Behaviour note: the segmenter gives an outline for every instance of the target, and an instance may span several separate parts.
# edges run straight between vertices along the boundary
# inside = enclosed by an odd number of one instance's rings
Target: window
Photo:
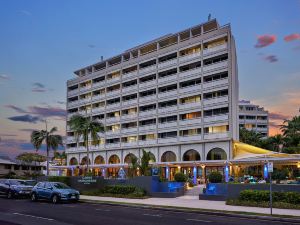
[[[48,182],[45,184],[45,188],[48,189],[52,188],[52,184]]]
[[[151,75],[140,78],[140,83],[142,83],[154,80],[156,79],[156,74],[152,74],[154,75]]]
[[[4,168],[9,170],[13,167],[11,165],[7,165],[7,163],[4,167]]]
[[[191,136],[201,134],[201,128],[194,128],[196,129],[181,130],[180,132],[180,136]]]
[[[176,122],[177,120],[177,115],[172,115],[174,116],[171,116],[159,118],[159,123],[165,123]]]
[[[229,111],[228,107],[222,107],[224,108],[219,108],[215,109],[207,110],[204,111],[204,116],[214,116],[218,115],[227,114]]]
[[[153,119],[143,120],[139,121],[139,125],[142,126],[151,125],[155,125],[156,123],[156,119],[155,118]]]
[[[115,144],[120,142],[120,139],[118,138],[114,138],[112,139],[106,139],[106,144]]]
[[[110,118],[120,117],[120,111],[117,111],[113,112],[107,113],[107,117]]]
[[[156,135],[154,134],[148,134],[144,135],[141,135],[139,136],[139,140],[144,141],[148,140],[152,140],[156,139]]]
[[[137,99],[137,94],[133,94],[131,95],[123,96],[122,99],[124,101],[128,101],[132,100]]]
[[[187,120],[196,118],[200,118],[201,116],[201,111],[197,111],[199,112],[194,112],[183,114],[180,115],[180,120]]]
[[[137,66],[133,66],[125,69],[123,69],[123,74],[125,74],[137,71]]]
[[[169,100],[171,101],[161,102],[159,104],[159,108],[171,107],[177,105],[177,100]]]
[[[159,78],[162,78],[173,75],[177,73],[177,68],[175,68],[165,71],[161,72],[158,74]]]
[[[223,55],[211,58],[204,60],[204,65],[208,65],[224,61],[228,59],[228,54],[225,54]]]
[[[116,103],[120,103],[120,98],[117,98],[113,99],[107,100],[107,105],[116,104]]]
[[[164,138],[170,138],[177,137],[177,131],[172,131],[170,132],[159,133],[158,136],[158,137],[163,139]]]
[[[220,97],[224,96],[228,96],[228,89],[223,89],[225,90],[216,91],[214,92],[204,93],[204,99],[208,99]]]
[[[224,125],[220,126],[216,126],[206,127],[204,129],[204,133],[208,134],[213,133],[224,133],[229,131],[229,125]]]
[[[122,111],[122,115],[135,115],[137,112],[137,108],[131,108],[123,110]]]
[[[137,127],[137,122],[129,122],[131,123],[126,123],[122,124],[122,128],[124,129],[135,128]]]
[[[201,51],[201,45],[199,45],[186,49],[180,51],[180,56],[184,56],[193,54],[198,53]]]
[[[159,59],[159,63],[165,62],[173,59],[177,58],[177,53],[175,53],[177,52],[170,54],[159,58],[158,61]]]
[[[191,80],[183,82],[180,83],[180,87],[183,88],[189,87],[191,86],[200,85],[201,83],[201,78],[199,78],[197,79]]]
[[[184,72],[189,70],[196,69],[201,67],[201,61],[193,63],[187,65],[181,66],[179,69],[180,72]]]
[[[180,99],[180,103],[183,104],[193,103],[200,102],[201,100],[201,96],[199,95],[195,96],[192,96]]]
[[[204,82],[210,82],[222,79],[228,78],[228,72],[223,73],[217,74],[216,74],[204,77]]]
[[[141,68],[139,69],[144,69],[145,68],[156,64],[156,59],[152,59],[154,60],[151,60],[147,62],[141,63],[139,67]]]
[[[131,81],[125,82],[122,84],[123,88],[124,88],[136,85],[137,84],[137,80],[133,80]]]
[[[156,108],[156,104],[152,104],[150,105],[140,106],[140,110],[141,112],[146,111],[155,110]]]
[[[150,89],[152,90],[143,91],[145,92],[140,92],[140,97],[144,97],[151,96],[156,94],[156,89]]]
[[[175,90],[177,90],[177,84],[175,84],[171,85],[162,87],[159,88],[159,92],[161,93],[170,91]]]
[[[39,188],[44,188],[45,184],[46,183],[40,182],[37,184],[38,189]]]

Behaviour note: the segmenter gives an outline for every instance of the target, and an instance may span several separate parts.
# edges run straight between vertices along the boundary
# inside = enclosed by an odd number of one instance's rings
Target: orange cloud
[[[296,40],[300,40],[300,34],[298,33],[293,33],[295,34],[291,34],[284,37],[284,39],[286,42],[290,42]]]
[[[261,35],[257,37],[257,42],[255,46],[255,48],[262,48],[270,45],[274,43],[277,39],[276,35],[271,35],[265,34],[267,35]]]

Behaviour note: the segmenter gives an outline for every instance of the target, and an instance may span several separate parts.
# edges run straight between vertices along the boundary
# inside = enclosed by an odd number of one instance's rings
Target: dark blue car
[[[65,184],[60,182],[40,182],[34,186],[31,193],[31,199],[32,201],[36,201],[39,199],[43,199],[50,200],[55,204],[59,202],[60,201],[78,201],[80,196],[80,193],[76,190],[71,188]]]

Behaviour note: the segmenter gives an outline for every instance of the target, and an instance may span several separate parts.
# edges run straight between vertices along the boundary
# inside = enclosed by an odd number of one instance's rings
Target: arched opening
[[[133,159],[135,159],[136,161],[137,157],[132,153],[130,153],[126,155],[124,159],[124,163],[131,164]]]
[[[207,160],[227,160],[227,155],[225,151],[223,149],[219,148],[214,148],[210,150],[207,155]]]
[[[161,162],[175,162],[176,160],[176,154],[174,152],[170,151],[166,151],[166,153],[165,151],[161,157]]]
[[[69,165],[78,165],[78,160],[74,157],[72,157],[69,162]]]
[[[201,160],[200,155],[196,150],[192,149],[187,151],[186,151],[183,156],[183,161],[199,161]]]
[[[83,157],[81,161],[81,165],[86,165],[87,163],[87,156],[86,156],[84,157]],[[89,166],[91,163],[90,158],[89,160]]]
[[[119,164],[120,163],[120,159],[117,155],[114,155],[110,156],[109,160],[109,164]]]
[[[99,164],[105,164],[105,161],[103,157],[99,155],[99,156],[96,157],[94,161],[94,164],[98,165]]]

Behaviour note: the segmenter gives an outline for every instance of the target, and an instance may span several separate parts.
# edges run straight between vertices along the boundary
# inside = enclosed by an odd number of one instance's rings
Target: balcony
[[[72,136],[68,136],[67,139],[68,144],[69,143],[76,142],[76,138]]]
[[[204,122],[207,123],[221,121],[228,120],[229,118],[228,114],[222,114],[224,115],[219,115],[204,117]]]
[[[68,120],[69,119],[73,116],[78,114],[78,112],[74,112],[76,113],[68,113],[67,115]]]
[[[172,107],[168,107],[158,108],[158,113],[166,113],[177,112],[177,106],[170,106]]]
[[[201,134],[197,134],[199,135],[184,136],[180,136],[179,139],[179,141],[183,142],[192,141],[198,141],[202,140],[202,138]]]
[[[123,133],[121,134],[134,133],[132,132],[137,132],[137,127],[133,127],[131,128],[122,128],[121,132]]]
[[[98,82],[93,83],[92,87],[95,88],[101,87],[105,86],[105,79],[104,81]]]
[[[156,86],[156,80],[152,80],[150,81],[144,82],[139,84],[139,88],[143,88]]]
[[[107,110],[115,108],[119,108],[121,105],[121,104],[119,101],[118,103],[110,104],[106,106],[106,108]]]
[[[92,101],[95,101],[100,100],[105,98],[105,94],[98,94],[100,95],[96,95],[92,96]]]
[[[139,128],[139,131],[143,131],[152,130],[156,129],[156,124],[153,124],[149,125],[143,125],[141,126],[140,124]]]
[[[126,115],[122,115],[121,119],[124,120],[136,119],[137,115],[138,114],[128,114]]]
[[[139,74],[143,74],[152,72],[152,71],[156,70],[156,65],[152,65],[147,67],[146,67],[139,70]]]
[[[177,96],[177,90],[173,90],[171,91],[163,92],[158,94],[158,99],[161,99],[171,97]]]
[[[109,117],[111,118],[106,118],[106,123],[110,123],[119,122],[120,121],[120,117]]]
[[[110,97],[114,96],[119,95],[121,94],[121,90],[119,88],[118,90],[110,91],[106,93],[106,97]]]
[[[121,146],[124,147],[133,147],[138,145],[138,142],[122,142]]]
[[[155,101],[157,99],[155,94],[153,95],[152,95],[144,97],[140,97],[139,100],[140,103],[150,101]]]
[[[188,87],[182,88],[179,89],[179,93],[182,94],[192,92],[200,91],[201,89],[201,84],[197,85],[189,86]]]
[[[173,75],[166,76],[158,79],[158,83],[163,83],[168,82],[177,81],[177,74],[173,74]]]
[[[110,137],[115,136],[119,136],[120,134],[120,129],[118,130],[110,130],[105,132],[106,136]]]
[[[171,137],[167,138],[159,138],[158,140],[158,144],[164,144],[173,143],[178,141],[177,137]]]
[[[227,48],[227,44],[221,44],[223,45],[218,45],[212,48],[208,48],[203,50],[203,55],[207,55],[212,54],[219,51],[226,50]]]
[[[203,68],[203,72],[214,71],[212,70],[217,70],[225,68],[229,67],[228,66],[228,61],[226,60],[222,61],[217,63],[215,63],[208,65],[204,66]]]
[[[212,139],[216,139],[229,138],[229,132],[225,132],[223,133],[214,133],[204,134],[204,139],[210,140]]]
[[[139,116],[148,116],[155,115],[156,114],[156,110],[150,110],[146,111],[143,111],[139,112]]]
[[[77,147],[70,147],[72,148],[67,148],[66,150],[67,154],[69,152],[76,152],[77,151]]]
[[[98,145],[94,146],[96,145],[91,145],[90,148],[90,150],[95,151],[103,150],[105,147],[105,145],[104,144],[100,144]]]
[[[122,106],[129,106],[137,104],[138,100],[137,97],[136,99],[128,100],[129,101],[124,101],[122,102]]]
[[[122,93],[125,93],[137,91],[138,87],[138,85],[134,85],[127,87],[123,87],[122,89]]]
[[[109,144],[105,144],[105,148],[119,148],[120,147],[120,143],[111,143]]]
[[[267,119],[263,120],[257,119],[257,123],[260,124],[267,124],[268,122],[268,120]]]
[[[68,94],[67,95],[69,96],[78,94],[79,90],[80,89],[74,89],[76,90],[72,90],[68,91]]]
[[[151,140],[139,140],[139,145],[142,146],[153,145],[157,144],[157,140],[155,139]]]
[[[80,103],[79,100],[74,101],[68,102],[67,106],[68,104],[68,108],[78,105]]]
[[[91,98],[84,98],[79,100],[79,104],[85,104],[90,102],[91,100]]]
[[[201,52],[196,52],[198,53],[195,53],[187,55],[181,56],[179,59],[179,63],[181,63],[191,60],[195,59],[201,56]]]
[[[176,59],[172,59],[158,64],[158,69],[162,69],[163,68],[172,66],[176,64],[177,64],[177,57]]]
[[[176,122],[171,122],[159,123],[158,126],[159,129],[168,128],[173,127],[177,127],[177,122],[175,121]]]
[[[96,107],[92,109],[92,112],[95,113],[105,112],[105,106],[103,107]]]
[[[112,79],[107,79],[107,85],[110,84],[117,82],[119,82],[121,80],[121,76],[117,76],[119,77],[110,78]]]
[[[91,89],[91,86],[86,86],[84,87],[80,87],[80,92],[83,92],[88,90]]]
[[[193,76],[201,73],[201,68],[194,68],[196,69],[192,69],[184,72],[180,72],[179,75],[180,78],[184,78]]]
[[[90,109],[86,109],[88,110],[81,110],[80,109],[79,114],[83,115],[87,115],[91,113],[93,111]]]
[[[257,127],[256,130],[258,132],[267,132],[268,130],[268,129],[266,126],[265,128],[261,127]]]
[[[215,81],[207,82],[203,83],[203,87],[204,89],[208,88],[212,88],[218,86],[224,85],[228,85],[228,78],[226,78],[224,79],[217,80]]]
[[[202,119],[200,118],[195,118],[193,119],[179,120],[179,124],[180,126],[184,126],[191,125],[200,124],[202,123]]]
[[[228,96],[222,96],[224,97],[219,97],[208,99],[204,99],[203,104],[204,102],[205,107],[207,105],[220,104],[228,102]]]
[[[198,108],[198,109],[201,108],[201,102],[193,102],[191,103],[179,104],[179,109],[181,110],[185,109]]]
[[[133,72],[126,73],[122,75],[122,78],[125,79],[133,78],[133,77],[137,76],[137,71],[133,71]]]

